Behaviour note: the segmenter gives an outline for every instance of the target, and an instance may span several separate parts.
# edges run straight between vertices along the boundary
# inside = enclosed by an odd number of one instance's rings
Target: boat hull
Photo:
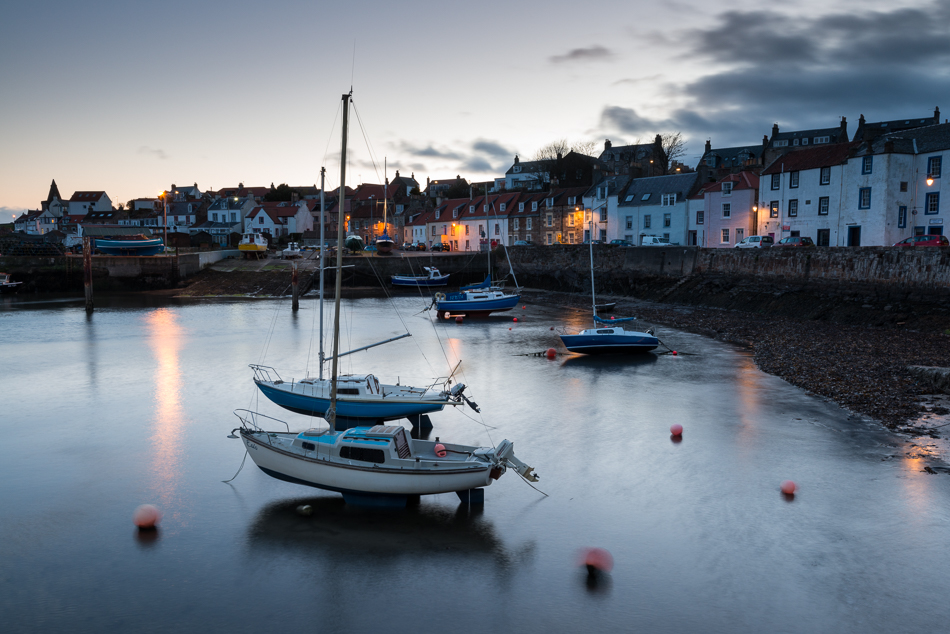
[[[156,239],[138,240],[103,240],[99,239],[95,240],[95,246],[97,250],[106,255],[139,256],[148,256],[160,254],[164,252],[164,245],[161,239],[155,238]]]
[[[391,283],[393,286],[414,287],[437,287],[446,286],[448,282],[449,274],[433,278],[425,277],[399,276],[391,276]]]
[[[614,334],[604,335],[590,334],[560,335],[562,342],[570,352],[588,354],[631,354],[648,352],[658,347],[658,339],[643,332],[637,335],[618,335]]]
[[[501,298],[495,298],[483,300],[443,300],[435,302],[437,311],[440,313],[448,312],[454,315],[459,315],[488,314],[494,312],[501,312],[513,309],[520,301],[520,296],[509,296]]]
[[[376,400],[362,400],[358,402],[338,397],[336,408],[338,428],[350,427],[358,424],[401,419],[444,410],[446,401],[421,400],[401,401],[380,399]],[[262,393],[270,400],[281,407],[302,415],[324,417],[329,407],[330,399],[298,393],[277,388],[263,382],[255,381]]]
[[[242,439],[252,459],[265,473],[281,480],[346,494],[385,496],[425,495],[461,491],[487,486],[491,483],[491,464],[462,463],[458,468],[435,471],[417,470],[408,468],[394,469],[370,465],[364,466],[344,464],[316,458],[305,458],[282,450],[253,435],[242,432]]]

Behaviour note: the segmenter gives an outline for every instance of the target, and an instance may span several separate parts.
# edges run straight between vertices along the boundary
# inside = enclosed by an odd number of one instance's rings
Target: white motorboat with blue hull
[[[259,426],[262,415],[239,409],[236,413],[242,423],[238,430],[252,460],[268,475],[285,481],[342,493],[348,503],[404,506],[409,496],[457,492],[460,496],[489,485],[511,466],[528,480],[537,481],[532,468],[515,458],[511,441],[504,440],[495,448],[470,446],[408,438],[402,426],[363,426],[343,431],[312,429],[297,433],[266,431]]]
[[[454,315],[486,315],[493,312],[503,312],[515,308],[521,299],[520,295],[509,295],[500,290],[487,289],[444,294],[438,293],[433,304],[440,315],[447,313]]]
[[[465,384],[459,384],[449,387],[450,381],[427,388],[382,384],[372,374],[364,375],[339,375],[338,380],[336,411],[337,429],[401,419],[410,419],[414,426],[419,424],[422,415],[440,411],[447,405],[458,406],[467,403],[478,412],[477,405],[464,396]],[[309,378],[298,381],[284,381],[273,368],[254,364],[250,366],[255,372],[255,384],[268,399],[286,409],[303,415],[325,417],[330,408],[332,383],[329,379]]]
[[[433,287],[444,286],[448,283],[449,274],[442,275],[436,267],[423,267],[427,274],[406,276],[402,275],[391,275],[391,283],[394,286],[411,287]]]
[[[160,254],[164,252],[164,245],[161,238],[155,238],[149,239],[144,237],[140,239],[95,239],[95,248],[102,253],[108,255],[131,256],[150,256]]]

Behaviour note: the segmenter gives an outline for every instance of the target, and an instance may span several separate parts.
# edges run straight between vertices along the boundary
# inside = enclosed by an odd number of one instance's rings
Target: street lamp
[[[926,181],[927,186],[932,186],[934,182],[934,178],[932,174],[927,174]]]

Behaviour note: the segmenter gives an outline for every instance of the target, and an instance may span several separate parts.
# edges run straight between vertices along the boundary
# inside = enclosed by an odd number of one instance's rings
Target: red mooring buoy
[[[797,486],[795,482],[790,480],[786,480],[781,483],[781,490],[783,494],[790,495],[794,495],[797,489]]]
[[[463,323],[463,318],[462,316],[458,316],[455,318],[455,322],[458,324],[459,324]]]
[[[683,426],[680,424],[674,424],[670,427],[670,431],[673,436],[681,436],[683,432]]]
[[[160,521],[162,517],[161,511],[156,507],[150,504],[143,504],[136,509],[133,516],[133,523],[140,529],[154,529]]]
[[[518,322],[518,318],[516,317],[514,318],[513,319],[514,322]]]
[[[556,358],[557,354],[557,353],[556,349],[552,347],[552,348],[547,349],[546,353],[545,354],[548,359],[552,360]]]
[[[611,554],[606,549],[600,548],[585,548],[580,551],[579,555],[580,564],[586,567],[589,574],[602,573],[607,573],[611,571],[613,567],[613,559]]]

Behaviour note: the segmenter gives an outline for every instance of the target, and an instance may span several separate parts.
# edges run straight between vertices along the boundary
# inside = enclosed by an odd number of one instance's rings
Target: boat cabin
[[[337,380],[337,395],[342,396],[347,395],[351,396],[362,395],[381,395],[382,391],[378,379],[372,374],[365,375],[340,375]],[[300,384],[309,384],[320,383],[319,379],[311,378],[300,380]]]
[[[403,427],[378,425],[372,427],[359,427],[348,430],[341,435],[324,430],[313,429],[302,432],[294,439],[293,445],[307,452],[318,452],[317,445],[333,446],[338,456],[342,459],[375,464],[385,464],[388,459],[411,459],[411,448]]]

